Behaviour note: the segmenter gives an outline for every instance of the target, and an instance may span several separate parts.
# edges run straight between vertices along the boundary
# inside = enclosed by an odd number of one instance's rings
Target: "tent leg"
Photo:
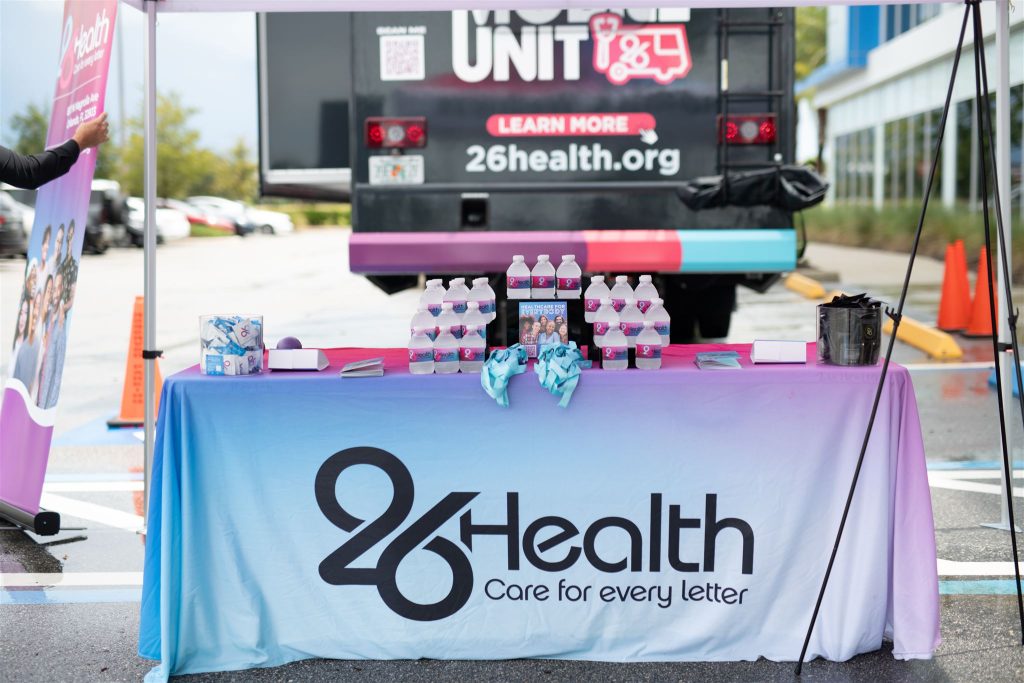
[[[151,0],[146,3],[146,20],[147,30],[144,83],[145,93],[144,132],[144,190],[145,212],[144,235],[144,384],[145,396],[144,411],[144,520],[148,523],[149,503],[154,449],[155,403],[154,396],[156,359],[151,351],[155,348],[156,272],[156,228],[155,217],[157,149],[156,144],[156,33],[157,3]]]

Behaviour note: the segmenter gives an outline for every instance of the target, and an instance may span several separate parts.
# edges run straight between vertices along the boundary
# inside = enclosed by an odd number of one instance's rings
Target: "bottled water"
[[[655,329],[653,321],[644,321],[642,330],[636,340],[636,347],[635,362],[636,368],[647,370],[660,369],[662,362],[662,345],[661,338]]]
[[[591,277],[591,283],[584,294],[585,320],[588,323],[594,323],[596,312],[601,307],[601,299],[610,298],[610,291],[604,281],[605,275],[595,275]]]
[[[484,326],[470,323],[466,328],[466,333],[460,342],[459,359],[459,369],[464,373],[480,373],[485,360],[486,344],[482,335]]]
[[[441,306],[444,300],[446,292],[443,286],[441,279],[431,279],[426,282],[426,289],[421,295],[420,300],[420,304],[425,305],[428,311],[435,317],[441,314]]]
[[[663,347],[670,345],[670,317],[663,304],[663,299],[659,298],[652,299],[652,306],[647,312],[645,316],[645,320],[653,321],[656,332],[661,336]]]
[[[487,316],[483,315],[479,310],[479,305],[477,301],[469,301],[467,304],[467,311],[462,318],[463,339],[469,335],[468,328],[474,325],[477,329],[478,335],[482,339],[486,340],[486,334]]]
[[[615,310],[610,298],[602,298],[600,308],[596,311],[594,319],[594,342],[597,347],[602,347],[606,336],[610,329],[619,329],[620,320],[619,315]]]
[[[610,291],[612,302],[616,312],[620,312],[625,305],[627,299],[635,298],[632,287],[628,283],[627,276],[621,275],[615,277],[615,284]]]
[[[562,261],[557,270],[556,277],[557,298],[574,300],[580,298],[581,292],[581,284],[582,272],[573,255],[562,255]]]
[[[604,342],[601,349],[602,363],[602,368],[606,370],[625,370],[628,366],[628,350],[626,337],[618,327],[611,327],[605,336]]]
[[[414,328],[408,347],[409,355],[409,369],[412,374],[430,374],[434,372],[434,355],[433,343],[427,333],[434,328],[431,324],[429,328],[418,326]]]
[[[451,302],[453,305],[453,309],[456,314],[461,315],[465,313],[470,290],[465,285],[465,278],[453,278],[449,283],[448,293],[444,296],[444,302]]]
[[[531,272],[529,268],[525,263],[525,257],[521,255],[514,255],[512,263],[508,269],[506,275],[507,299],[511,300],[518,299],[529,299],[531,294]]]
[[[653,284],[651,275],[641,275],[639,279],[640,283],[635,290],[635,296],[636,304],[640,311],[645,314],[651,306],[654,299],[659,297],[659,293]]]
[[[536,299],[553,299],[555,296],[556,272],[554,267],[549,260],[549,255],[543,254],[538,256],[538,261],[531,273],[531,298]]]
[[[496,294],[490,286],[487,277],[481,277],[473,280],[473,287],[470,291],[469,300],[478,302],[480,312],[487,318],[487,323],[496,319]]]
[[[463,336],[462,320],[460,316],[454,313],[453,302],[446,301],[442,305],[442,310],[441,315],[437,318],[438,334],[439,336],[447,331],[457,340]]]
[[[416,328],[424,328],[426,334],[429,338],[431,342],[436,339],[437,331],[436,320],[422,303],[417,307],[417,311],[412,319],[410,328],[413,333]]]
[[[636,305],[633,298],[628,298],[624,306],[619,314],[620,324],[620,328],[626,338],[629,349],[635,349],[638,336],[642,330],[645,318]]]
[[[459,372],[459,359],[460,349],[459,342],[446,327],[442,329],[433,345],[434,372],[438,374],[450,374]]]

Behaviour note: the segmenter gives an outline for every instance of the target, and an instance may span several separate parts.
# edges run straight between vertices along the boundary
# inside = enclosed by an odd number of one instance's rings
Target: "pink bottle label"
[[[428,362],[433,360],[433,350],[429,348],[424,348],[420,349],[409,349],[409,363],[415,363]]]
[[[601,349],[602,353],[602,361],[617,361],[628,360],[627,346],[605,346]]]
[[[654,323],[654,328],[658,333],[659,335],[666,336],[670,336],[670,321],[659,321]]]
[[[507,276],[507,289],[530,289],[530,277],[511,276]]]
[[[460,325],[454,325],[449,328],[450,333],[457,339],[461,339],[464,335],[465,330],[464,326]]]
[[[435,328],[428,328],[425,332],[426,335],[433,343],[438,335],[438,330],[435,326]],[[414,330],[410,329],[410,333],[414,335]]]
[[[643,328],[643,322],[620,322],[620,328],[627,337],[637,337]]]
[[[481,347],[476,348],[463,348],[460,352],[460,360],[469,362],[480,361],[485,361],[485,349]]]
[[[464,300],[460,301],[452,301],[453,307],[453,312],[460,314],[464,314],[468,308],[467,301]]]
[[[648,300],[637,300],[636,303],[637,306],[642,313],[646,313],[652,306],[652,301]]]
[[[600,299],[584,299],[586,312],[596,312],[600,306]]]
[[[435,317],[441,314],[442,308],[441,304],[429,304],[426,309]]]
[[[621,312],[625,305],[625,299],[617,299],[613,298],[611,301],[614,309],[617,312]]]
[[[459,348],[445,348],[443,349],[437,348],[433,350],[433,358],[435,363],[450,362],[458,362],[459,358]]]
[[[606,334],[610,328],[610,324],[606,321],[598,321],[594,323],[594,332],[595,336],[602,336]]]
[[[660,359],[662,355],[662,348],[660,344],[638,344],[636,348],[637,358],[653,359]]]
[[[532,287],[538,289],[546,289],[552,287],[554,278],[553,277],[542,275],[532,277]]]
[[[557,278],[557,289],[565,291],[578,290],[580,287],[580,282],[579,278]]]
[[[483,314],[490,314],[496,312],[496,302],[493,298],[489,300],[483,300],[479,302],[479,311]]]

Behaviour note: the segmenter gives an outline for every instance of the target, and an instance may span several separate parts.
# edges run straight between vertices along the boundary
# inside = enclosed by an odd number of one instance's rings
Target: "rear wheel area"
[[[705,283],[700,280],[676,278],[665,278],[659,287],[665,301],[665,306],[671,318],[670,341],[675,344],[694,343],[701,340],[725,338],[730,330],[731,318],[736,302],[736,285],[731,282],[724,282],[716,279]]]

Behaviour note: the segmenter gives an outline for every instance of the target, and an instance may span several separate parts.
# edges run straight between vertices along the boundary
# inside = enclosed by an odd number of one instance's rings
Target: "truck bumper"
[[[585,272],[617,271],[624,272],[695,273],[771,273],[793,270],[796,260],[796,235],[793,229],[762,228],[756,229],[537,231],[479,232],[358,232],[351,235],[349,243],[350,268],[352,272],[375,275],[429,273],[489,273],[506,271],[514,254],[525,254],[530,262],[539,254],[550,254],[556,264],[562,254],[572,254]]]

